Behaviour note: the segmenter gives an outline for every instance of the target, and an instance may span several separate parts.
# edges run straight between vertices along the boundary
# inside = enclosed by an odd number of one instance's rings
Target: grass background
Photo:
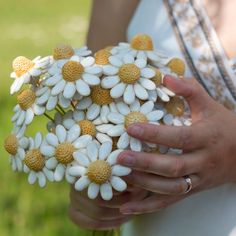
[[[50,54],[55,45],[59,43],[68,43],[78,48],[84,44],[88,25],[89,15],[91,4],[91,0],[72,0],[68,1],[48,0],[10,0],[6,1],[0,0],[0,27],[1,31],[0,38],[0,155],[0,236],[51,236],[66,235],[75,236],[92,235],[80,229],[71,223],[67,216],[69,187],[67,183],[48,184],[46,189],[41,189],[37,186],[32,186],[28,184],[26,175],[12,172],[8,162],[8,156],[2,146],[5,137],[11,132],[12,126],[10,121],[12,114],[12,110],[16,101],[16,96],[9,96],[9,89],[12,81],[9,77],[11,70],[11,63],[14,58],[19,55],[23,55],[30,58],[40,55],[44,56]],[[37,130],[44,130],[43,120],[39,119],[31,126],[30,133],[33,134]]]

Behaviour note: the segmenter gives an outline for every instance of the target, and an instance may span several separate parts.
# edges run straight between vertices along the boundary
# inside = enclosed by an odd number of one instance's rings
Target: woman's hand
[[[122,213],[131,214],[138,214],[156,211],[184,198],[194,193],[230,182],[236,181],[236,115],[213,100],[195,80],[188,81],[175,79],[167,75],[164,81],[166,86],[179,95],[184,97],[187,101],[191,110],[193,125],[189,127],[174,127],[162,125],[158,126],[150,124],[134,124],[128,128],[128,133],[132,136],[144,141],[165,145],[174,148],[183,149],[183,154],[179,156],[175,155],[164,155],[126,151],[120,154],[118,160],[120,164],[131,167],[133,170],[131,174],[125,178],[130,183],[134,185],[148,190],[154,193],[142,201],[133,201],[123,205],[120,209]],[[190,193],[184,194],[187,188],[187,184],[183,176],[189,175],[192,181],[193,189]]]
[[[146,197],[147,191],[141,189],[135,188],[129,188],[126,192],[120,193],[116,193],[112,200],[108,201],[105,201],[100,198],[93,200],[88,199],[86,192],[77,192],[72,185],[71,189],[70,198],[71,202],[69,210],[69,215],[72,221],[80,226],[84,228],[100,230],[105,230],[117,228],[122,224],[130,220],[131,216],[127,215],[123,215],[119,210],[120,206],[127,202],[132,201],[140,201]]]

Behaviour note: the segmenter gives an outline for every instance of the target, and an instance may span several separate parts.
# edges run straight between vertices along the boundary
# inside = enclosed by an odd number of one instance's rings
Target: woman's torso
[[[183,58],[187,65],[186,76],[195,76],[203,85],[210,94],[217,100],[231,109],[236,111],[235,104],[236,73],[233,68],[233,63],[227,59],[220,44],[206,19],[203,26],[198,21],[202,22],[201,18],[206,17],[201,10],[198,1],[196,6],[194,1],[182,0],[165,0],[163,4],[162,0],[141,0],[138,8],[128,29],[128,39],[138,33],[146,33],[152,36],[154,43],[156,49],[165,52],[170,56]],[[236,235],[236,184],[226,184],[226,185],[197,194],[182,201],[159,212],[142,216],[136,217],[134,221],[125,225],[123,235],[128,236],[138,235],[157,236],[230,236]],[[209,36],[207,31],[210,31]]]

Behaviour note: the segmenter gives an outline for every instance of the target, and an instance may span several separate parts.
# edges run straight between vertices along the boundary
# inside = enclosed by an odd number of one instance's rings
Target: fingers
[[[140,140],[167,146],[169,147],[190,150],[196,149],[204,146],[207,138],[208,133],[203,132],[202,125],[200,124],[190,127],[183,126],[179,127],[171,126],[159,125],[140,123],[134,124],[128,127],[128,133],[132,136]]]
[[[187,153],[180,156],[158,154],[127,151],[123,151],[118,158],[118,163],[122,165],[127,166],[133,169],[158,175],[166,177],[176,178],[195,173],[198,173],[201,169],[204,162],[203,153],[202,155],[201,151],[192,153]]]
[[[185,98],[190,106],[191,111],[193,116],[193,119],[200,119],[200,117],[204,116],[204,111],[209,111],[209,109],[213,103],[213,101],[207,93],[199,83],[194,79],[177,79],[170,76],[165,76],[164,79],[164,83],[166,87],[167,87],[177,94],[177,95],[182,96]]]
[[[194,192],[183,195],[171,196],[159,194],[154,194],[142,201],[131,202],[127,203],[122,206],[121,205],[120,211],[124,214],[142,214],[155,212],[163,209],[179,201],[184,199],[193,193]]]
[[[98,206],[93,200],[88,199],[88,198],[83,196],[79,193],[72,189],[71,192],[71,206],[72,206],[77,210],[91,218],[95,219],[104,220],[114,220],[119,219],[124,217],[119,211],[117,208],[106,208]],[[77,194],[76,196],[74,195]]]
[[[72,206],[70,206],[69,211],[69,216],[72,221],[83,228],[90,229],[105,230],[114,229],[119,227],[124,223],[130,220],[131,217],[129,216],[124,216],[123,218],[114,220],[104,220],[94,219],[84,214],[78,210],[77,210]]]
[[[152,192],[168,195],[180,195],[185,193],[188,187],[188,185],[183,177],[179,178],[167,178],[160,176],[155,175],[137,171],[133,171],[130,175],[125,177],[126,181],[138,187],[143,188]],[[200,181],[199,177],[196,175],[191,175],[190,178],[191,178],[192,186],[193,189],[199,185]]]

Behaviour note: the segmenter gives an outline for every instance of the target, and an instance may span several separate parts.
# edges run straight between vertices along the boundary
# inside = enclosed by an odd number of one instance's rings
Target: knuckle
[[[192,142],[192,136],[189,128],[184,127],[180,127],[179,138],[178,143],[179,141],[180,147],[181,149],[185,149],[189,148]]]
[[[176,158],[174,162],[173,167],[171,174],[172,177],[179,177],[184,175],[185,169],[185,165],[184,161],[180,158]]]

